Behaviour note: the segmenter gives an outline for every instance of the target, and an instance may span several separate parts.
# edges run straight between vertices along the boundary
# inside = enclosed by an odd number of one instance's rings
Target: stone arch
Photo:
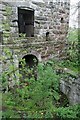
[[[21,59],[25,57],[26,56],[30,55],[35,56],[38,60],[38,62],[41,62],[42,61],[41,56],[41,54],[34,50],[29,50],[29,52],[27,54],[25,51],[21,53],[22,54],[18,57]],[[25,52],[25,53],[24,54],[24,52]]]
[[[29,54],[25,55],[22,59],[25,59],[26,65],[31,68],[32,68],[38,65],[38,59],[35,55],[31,54]]]
[[[23,56],[22,59],[23,61],[24,59],[25,63],[24,68],[22,68],[22,64],[20,60],[19,64],[19,68],[21,68],[20,73],[20,75],[21,73],[23,78],[29,77],[28,78],[30,79],[33,75],[36,80],[37,78],[37,66],[39,61],[37,57],[38,56],[36,56],[33,54],[29,53],[29,54]],[[30,72],[29,74],[27,70],[30,69],[31,70],[31,74]],[[26,75],[27,72],[27,76]]]

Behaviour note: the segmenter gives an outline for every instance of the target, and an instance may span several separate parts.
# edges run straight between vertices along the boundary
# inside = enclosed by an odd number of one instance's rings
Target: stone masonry
[[[70,5],[69,1],[60,2],[58,1],[54,2],[56,1],[51,2],[50,0],[46,0],[46,3],[45,1],[41,2],[35,2],[34,0],[28,1],[20,1],[16,0],[16,3],[15,1],[11,2],[7,0],[2,1],[1,3],[0,1],[0,22],[6,21],[8,19],[9,19],[10,30],[6,29],[5,29],[2,27],[0,31],[4,33],[5,33],[6,37],[8,33],[10,33],[12,37],[13,40],[7,40],[7,36],[4,40],[4,37],[2,42],[3,44],[3,46],[4,48],[6,43],[6,47],[9,47],[14,50],[14,54],[15,52],[18,57],[18,58],[22,58],[25,54],[29,53],[33,53],[33,51],[34,51],[36,55],[39,59],[40,60],[45,60],[51,58],[55,56],[60,57],[64,56],[65,52],[66,38],[68,32],[69,20],[69,13]],[[33,10],[34,12],[34,37],[27,37],[24,40],[20,38],[18,38],[19,36],[19,27],[18,22],[17,22],[19,18],[18,17],[18,8],[29,10]],[[6,12],[5,8],[8,6],[9,10],[10,8],[9,12],[11,12],[11,16],[10,14],[8,18],[7,18]],[[13,46],[13,41],[15,45]],[[17,41],[15,40],[18,39]]]

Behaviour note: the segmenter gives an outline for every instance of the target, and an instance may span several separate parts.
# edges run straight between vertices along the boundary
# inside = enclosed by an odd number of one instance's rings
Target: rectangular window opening
[[[22,34],[26,34],[26,37],[34,37],[34,10],[33,9],[25,8],[20,8],[19,6],[18,11],[18,22],[19,34],[22,33]]]

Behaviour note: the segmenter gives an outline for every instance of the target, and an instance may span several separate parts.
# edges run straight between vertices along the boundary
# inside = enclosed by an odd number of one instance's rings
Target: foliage
[[[49,62],[44,65],[45,64],[41,63],[39,64],[38,69],[39,73],[38,74],[38,78],[36,81],[33,77],[30,79],[26,78],[18,85],[20,86],[13,86],[15,87],[6,93],[3,93],[3,118],[55,118],[68,120],[66,119],[70,118],[70,120],[74,118],[78,120],[79,116],[80,109],[79,105],[72,106],[68,107],[59,107],[59,104],[57,108],[58,100],[60,99],[59,88],[59,76],[56,75],[54,70],[53,70],[51,65],[49,64],[53,62]]]
[[[71,42],[76,42],[77,44],[78,40],[78,28],[69,28],[68,37],[68,41]]]
[[[69,60],[74,63],[75,63],[76,66],[78,66],[78,53],[79,55],[78,50],[78,29],[77,28],[75,29],[70,29],[68,36],[68,39],[67,44],[68,42],[67,52],[68,60]]]
[[[66,120],[68,119],[73,120],[74,119],[75,120],[79,120],[80,116],[80,105],[73,105],[75,106],[64,107],[66,108],[60,107],[57,109],[57,114],[59,117],[60,118],[63,120],[63,119]]]
[[[53,117],[53,113],[52,112],[55,105],[56,107],[56,104],[59,99],[59,96],[60,98],[58,91],[59,93],[58,87],[59,89],[59,77],[55,74],[50,65],[46,65],[46,69],[44,65],[44,64],[40,63],[38,68],[39,74],[38,80],[36,80],[33,78],[29,79],[27,77],[27,79],[25,78],[22,84],[21,82],[20,85],[16,87],[14,86],[15,88],[13,92],[13,90],[7,93],[4,93],[3,96],[4,96],[3,99],[4,103],[3,101],[3,106],[6,106],[8,110],[7,109],[7,113],[9,109],[10,111],[11,109],[13,114],[14,113],[16,112],[13,112],[13,109],[17,109],[16,110],[21,112],[21,115],[22,113],[21,111],[25,112],[24,113],[27,117],[28,118],[40,118],[38,117],[42,118],[46,116],[46,117],[50,116],[48,117]],[[11,116],[10,114],[3,112],[4,114],[2,115],[7,117],[6,114],[8,114],[8,117],[12,117],[13,115]]]
[[[75,28],[76,29],[72,28],[69,28],[69,30],[66,43],[66,48],[65,55],[66,53],[66,58],[60,61],[59,61],[57,65],[58,65],[63,68],[68,68],[75,72],[76,73],[80,72],[78,71],[79,65],[79,58],[80,54],[79,49],[79,42],[78,37],[79,39],[78,33],[79,35],[79,29]]]

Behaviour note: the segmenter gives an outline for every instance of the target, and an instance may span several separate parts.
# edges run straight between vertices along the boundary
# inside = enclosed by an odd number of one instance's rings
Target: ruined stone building
[[[25,58],[26,62],[31,66],[35,64],[33,60],[35,57],[37,61],[36,64],[40,61],[44,61],[54,57],[60,58],[64,58],[65,56],[66,43],[66,39],[68,31],[69,25],[69,19],[70,5],[70,1],[68,0],[12,0],[1,0],[0,3],[0,47],[0,53],[3,55],[5,55],[3,51],[4,48],[8,48],[11,50],[13,57],[12,59],[13,63],[16,67],[20,67],[20,60],[23,58]],[[61,84],[63,92],[69,95],[70,101],[71,101],[74,99],[73,103],[80,102],[79,99],[79,89],[77,93],[76,91],[76,88],[74,84],[73,84],[72,88],[69,89],[68,88],[70,83],[70,87],[71,85],[71,80],[69,84],[63,82],[62,80],[62,84]],[[6,69],[10,64],[10,59],[8,58],[6,58],[7,62],[5,60],[5,66],[4,64],[3,69],[7,70]],[[79,86],[77,83],[75,84]],[[71,89],[71,93],[69,90]],[[74,92],[73,94],[73,90],[74,88]],[[0,67],[2,67],[1,64]],[[1,73],[1,69],[0,71]]]
[[[12,1],[6,0],[2,0],[2,2],[0,2],[0,21],[2,21],[4,25],[7,20],[9,24],[9,27],[5,26],[5,28],[2,27],[0,30],[1,31],[0,36],[2,32],[6,34],[5,35],[7,38],[7,33],[8,35],[9,31],[13,39],[17,39],[17,38],[21,36],[21,34],[25,34],[26,38],[25,40],[19,38],[16,42],[14,41],[16,43],[14,49],[22,50],[23,52],[22,51],[19,55],[17,52],[19,52],[20,51],[16,51],[16,53],[17,57],[20,58],[21,58],[28,54],[35,54],[38,59],[41,60],[45,60],[49,58],[51,58],[55,55],[59,57],[65,56],[64,55],[64,54],[66,38],[68,32],[69,20],[69,16],[70,2],[65,0],[62,1],[62,2],[58,0],[41,0],[41,2],[33,0],[29,1],[29,0],[22,1],[16,0]],[[2,42],[5,46],[6,42],[10,44],[7,45],[13,44],[11,39],[9,42],[5,37],[5,41],[4,38]],[[24,52],[26,51],[21,49],[25,48],[27,51],[28,52]],[[7,13],[6,15],[6,11],[7,9]],[[7,8],[8,6],[8,10]],[[18,48],[19,46],[19,49]]]

